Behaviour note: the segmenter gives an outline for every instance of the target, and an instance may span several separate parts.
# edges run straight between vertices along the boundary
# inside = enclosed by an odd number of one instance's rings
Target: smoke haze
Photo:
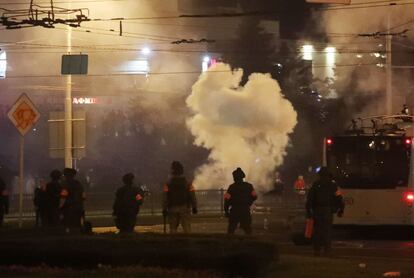
[[[236,167],[240,167],[246,172],[246,179],[254,184],[256,188],[262,191],[268,191],[272,189],[270,179],[271,175],[277,166],[281,165],[289,142],[289,135],[293,130],[297,122],[297,114],[290,102],[283,97],[278,83],[267,74],[253,73],[244,87],[239,86],[244,71],[240,69],[231,72],[231,67],[226,64],[219,63],[200,76],[197,82],[193,85],[191,94],[186,101],[193,114],[187,121],[188,126],[195,138],[194,144],[210,150],[208,163],[198,168],[195,174],[195,185],[200,189],[225,187],[232,182],[232,172]]]
[[[343,7],[314,13],[315,20],[320,23],[320,27],[325,31],[331,43],[337,47],[339,54],[338,63],[345,64],[362,64],[362,66],[336,67],[336,79],[335,84],[339,91],[348,95],[354,91],[364,95],[377,98],[376,102],[371,104],[366,108],[364,113],[374,114],[385,113],[384,97],[386,89],[385,67],[378,67],[385,64],[385,55],[381,58],[375,57],[374,53],[385,53],[385,36],[377,38],[357,36],[358,34],[379,32],[386,33],[390,26],[390,32],[399,32],[412,27],[412,16],[414,12],[414,5],[406,5],[408,1],[399,1],[394,5],[378,7],[372,7],[385,2],[383,1],[353,0],[351,8]],[[400,111],[402,104],[406,102],[406,97],[412,89],[409,72],[402,70],[393,69],[393,112],[396,113]],[[393,36],[393,55],[398,54],[401,58],[407,52],[411,50],[403,46],[412,44],[412,39],[399,36]],[[398,63],[393,56],[393,66]],[[370,7],[360,8],[363,3]],[[390,21],[388,26],[388,16]],[[397,51],[396,47],[401,47]]]

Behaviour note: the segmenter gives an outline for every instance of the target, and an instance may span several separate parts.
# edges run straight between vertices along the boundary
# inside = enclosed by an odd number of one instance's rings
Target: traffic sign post
[[[38,120],[40,116],[40,114],[32,102],[26,94],[22,94],[15,103],[12,107],[8,113],[8,117],[18,130],[20,134],[20,159],[19,166],[20,164],[19,193],[19,227],[22,227],[23,211],[23,195],[24,173],[24,138],[25,134],[29,131]]]

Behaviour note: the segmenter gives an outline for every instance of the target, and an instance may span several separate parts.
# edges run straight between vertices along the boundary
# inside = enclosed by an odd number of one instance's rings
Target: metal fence
[[[85,210],[87,215],[111,215],[115,194],[114,192],[97,192],[93,193],[86,193]],[[200,190],[196,191],[196,195],[198,204],[198,210],[201,212],[215,212],[219,213],[224,211],[224,205],[223,201],[224,193],[224,189],[218,190]],[[140,214],[159,214],[162,210],[162,192],[157,192],[147,191],[145,195],[144,202],[140,210]],[[25,194],[23,197],[23,215],[26,217],[35,216],[35,207],[33,201],[33,194]],[[19,214],[19,195],[10,195],[10,216]]]

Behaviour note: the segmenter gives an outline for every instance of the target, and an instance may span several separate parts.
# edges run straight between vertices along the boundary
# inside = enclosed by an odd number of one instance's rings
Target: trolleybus
[[[334,225],[349,225],[372,226],[384,225],[391,226],[414,226],[414,181],[413,176],[414,170],[413,139],[409,134],[408,128],[411,124],[412,116],[397,115],[386,117],[372,117],[353,122],[351,128],[343,134],[324,138],[324,149],[323,164],[329,168],[343,195],[345,204],[345,212],[342,218],[335,218]]]

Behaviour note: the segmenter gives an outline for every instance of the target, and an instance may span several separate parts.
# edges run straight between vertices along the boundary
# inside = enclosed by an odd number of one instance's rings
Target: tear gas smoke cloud
[[[338,92],[345,92],[347,95],[352,90],[372,96],[374,95],[378,97],[377,103],[371,103],[364,113],[372,113],[376,114],[385,112],[384,96],[386,89],[386,84],[385,69],[375,66],[376,63],[381,63],[380,59],[374,59],[373,52],[385,52],[385,37],[378,38],[366,37],[359,37],[358,34],[365,33],[383,32],[386,33],[388,29],[388,17],[390,21],[391,32],[399,32],[407,28],[411,28],[413,23],[409,23],[412,19],[414,12],[414,5],[403,5],[409,1],[401,0],[394,6],[372,7],[352,9],[346,9],[328,10],[321,12],[315,12],[314,17],[316,21],[320,23],[321,28],[326,32],[330,40],[340,51],[337,62],[346,64],[350,61],[363,64],[372,64],[371,66],[357,67],[344,67],[336,69],[337,80],[334,85],[338,88]],[[407,81],[407,77],[405,73],[393,74],[393,87],[394,95],[403,96],[398,99],[394,98],[393,111],[398,111],[407,94],[412,86]],[[360,0],[353,0],[351,4],[360,4],[369,2],[369,6],[374,6],[376,1]],[[338,36],[336,34],[347,34],[349,35]],[[356,75],[354,71],[359,69],[360,70]],[[402,38],[395,37],[394,41]],[[359,52],[360,58],[355,57]],[[385,60],[381,61],[385,64]]]
[[[187,124],[195,138],[194,144],[210,150],[208,162],[196,170],[194,182],[198,188],[217,188],[226,186],[232,182],[231,172],[239,165],[246,173],[246,179],[254,184],[261,191],[267,191],[271,189],[271,175],[277,166],[281,165],[289,142],[289,135],[293,130],[297,122],[297,114],[290,102],[282,95],[278,83],[267,74],[253,73],[244,87],[239,87],[243,73],[241,69],[231,71],[230,65],[219,63],[200,76],[197,82],[193,85],[191,94],[187,99],[187,104],[195,114],[187,120]]]

